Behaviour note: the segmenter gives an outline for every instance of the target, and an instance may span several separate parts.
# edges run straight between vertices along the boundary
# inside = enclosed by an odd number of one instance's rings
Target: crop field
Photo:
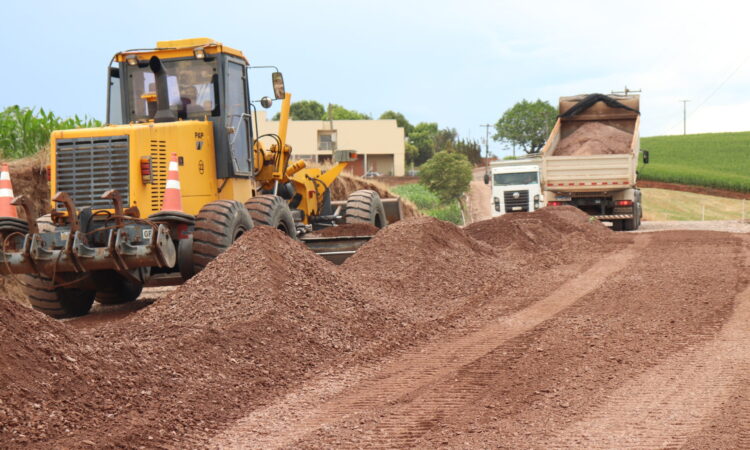
[[[8,107],[0,112],[0,157],[7,160],[20,158],[33,155],[48,145],[50,134],[53,130],[94,127],[101,126],[100,121],[86,117],[82,118],[77,115],[71,118],[63,118],[43,109],[23,108],[16,105]]]
[[[641,148],[650,151],[650,164],[644,165],[641,161],[638,171],[641,179],[711,187],[746,192],[750,192],[750,132],[699,134],[683,136],[664,136],[641,138]]]

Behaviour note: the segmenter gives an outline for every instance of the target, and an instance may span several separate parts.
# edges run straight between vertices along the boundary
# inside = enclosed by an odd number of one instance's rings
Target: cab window
[[[162,60],[167,76],[169,107],[179,119],[201,119],[206,116],[216,116],[220,114],[217,94],[218,80],[215,61],[191,60]],[[148,67],[128,67],[129,98],[128,102],[132,122],[145,121],[153,118],[156,112],[156,91],[155,76]]]

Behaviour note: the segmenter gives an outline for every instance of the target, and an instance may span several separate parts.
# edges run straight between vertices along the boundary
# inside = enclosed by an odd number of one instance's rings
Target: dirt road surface
[[[610,255],[524,308],[451,337],[406,352],[386,364],[338,374],[316,381],[260,410],[254,411],[211,441],[211,446],[224,447],[247,445],[260,448],[307,448],[352,447],[554,448],[558,447],[651,448],[677,445],[714,446],[716,439],[729,449],[750,445],[750,403],[747,398],[750,357],[750,291],[747,286],[750,255],[747,238],[712,232],[671,232],[638,235],[632,244]]]
[[[482,167],[473,169],[473,180],[471,181],[470,188],[468,193],[469,215],[470,216],[467,220],[467,224],[484,220],[491,218],[491,189],[489,185],[485,184],[483,179],[486,172],[486,168]]]
[[[307,250],[271,230],[252,232],[217,262],[245,271],[239,277],[218,263],[161,299],[156,294],[118,313],[110,311],[62,323],[40,319],[14,307],[0,307],[0,349],[7,355],[0,366],[0,437],[11,446],[92,447],[251,448],[750,448],[750,238],[747,234],[700,230],[674,230],[615,234],[571,209],[507,216],[462,229],[424,217],[382,231],[341,268],[319,260],[297,265]],[[34,361],[36,378],[17,377]],[[508,233],[507,242],[490,232]],[[265,243],[264,252],[247,252]],[[258,295],[242,292],[255,285]]]

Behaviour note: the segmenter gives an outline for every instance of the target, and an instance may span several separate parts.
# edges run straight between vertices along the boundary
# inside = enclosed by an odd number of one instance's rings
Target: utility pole
[[[683,103],[683,135],[686,135],[686,103],[690,101],[691,100],[686,99],[684,100],[678,100]]]
[[[486,154],[486,158],[487,166],[489,163],[489,130],[492,125],[490,124],[483,124],[479,126],[486,128],[485,148]]]

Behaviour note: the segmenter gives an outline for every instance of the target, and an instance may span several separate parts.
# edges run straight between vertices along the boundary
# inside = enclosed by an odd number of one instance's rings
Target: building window
[[[326,130],[318,130],[318,150],[324,150],[331,151],[336,150],[336,131]]]

